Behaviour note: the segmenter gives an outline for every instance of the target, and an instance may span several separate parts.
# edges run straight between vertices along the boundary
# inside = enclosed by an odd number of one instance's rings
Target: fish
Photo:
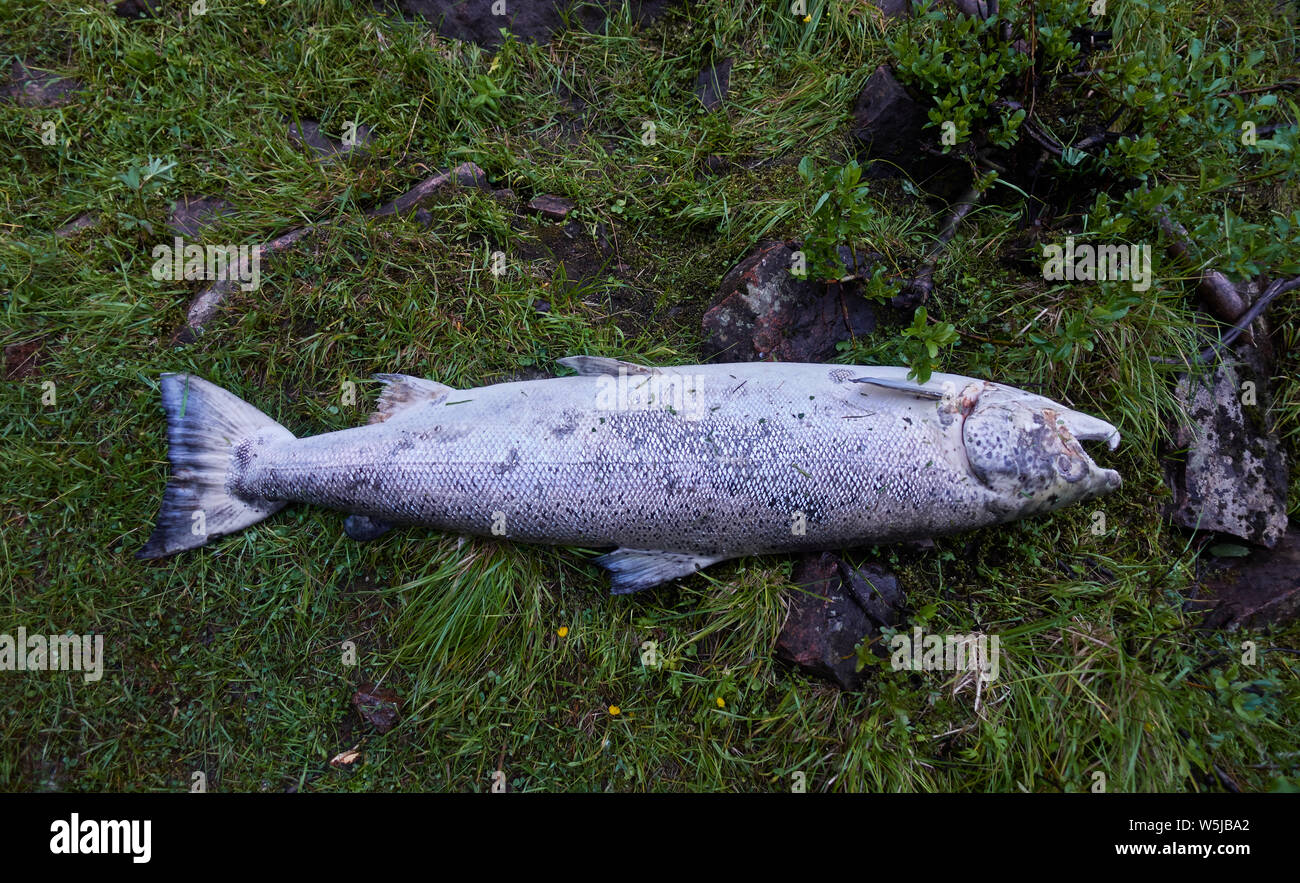
[[[160,379],[171,471],[152,534],[136,557],[153,559],[192,549],[261,522],[292,502],[311,504],[345,512],[344,531],[357,540],[372,540],[396,526],[412,525],[523,542],[609,551],[594,560],[610,572],[614,595],[644,590],[741,556],[850,548],[933,537],[1005,523],[1100,497],[1121,487],[1119,472],[1096,465],[1081,443],[1101,441],[1115,451],[1121,438],[1115,426],[1031,392],[958,375],[935,374],[922,384],[908,378],[908,368],[771,362],[656,367],[584,354],[558,360],[572,375],[463,389],[412,376],[382,373],[377,409],[365,426],[300,438],[237,396],[192,374],[166,373]]]

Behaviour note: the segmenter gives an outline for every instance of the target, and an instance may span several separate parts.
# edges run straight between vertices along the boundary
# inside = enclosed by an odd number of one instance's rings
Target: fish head
[[[976,394],[962,394],[970,409],[963,420],[962,436],[966,455],[973,475],[997,496],[991,506],[1004,520],[1049,511],[1104,495],[1119,488],[1122,480],[1116,470],[1099,467],[1082,448],[1082,441],[1105,441],[1113,451],[1119,444],[1119,432],[1112,424],[1063,406],[1043,397],[992,384]]]

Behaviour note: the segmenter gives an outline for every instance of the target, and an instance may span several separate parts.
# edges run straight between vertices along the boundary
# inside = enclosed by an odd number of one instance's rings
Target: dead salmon
[[[310,503],[350,514],[344,527],[355,538],[371,538],[398,524],[529,542],[614,550],[595,560],[611,572],[615,594],[640,590],[737,556],[842,548],[950,534],[1036,515],[1100,496],[1121,486],[1118,472],[1097,466],[1080,444],[1085,441],[1120,442],[1115,426],[1029,392],[956,375],[936,374],[925,385],[909,382],[906,368],[768,363],[652,367],[578,355],[559,361],[577,375],[456,390],[437,382],[400,375],[378,375],[386,385],[370,425],[300,439],[242,399],[193,375],[163,374],[160,387],[167,420],[171,474],[152,535],[138,557],[155,558],[196,547],[259,522],[290,503]]]

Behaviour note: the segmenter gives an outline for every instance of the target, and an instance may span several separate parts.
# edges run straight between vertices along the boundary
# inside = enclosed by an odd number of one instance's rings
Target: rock
[[[1179,377],[1174,394],[1192,421],[1175,427],[1175,446],[1186,451],[1185,463],[1169,465],[1166,476],[1175,496],[1165,513],[1174,524],[1191,529],[1218,531],[1266,547],[1273,547],[1287,528],[1287,472],[1285,457],[1268,418],[1267,371],[1249,346],[1237,348],[1242,360],[1233,362],[1231,352],[1215,366],[1211,375],[1198,378]]]
[[[721,108],[729,90],[729,83],[730,73],[734,62],[733,59],[727,59],[700,72],[696,79],[695,93],[706,110],[713,112]]]
[[[866,614],[845,589],[839,577],[837,558],[830,552],[817,556],[808,556],[797,564],[791,580],[802,589],[792,595],[788,616],[776,643],[777,655],[812,675],[830,680],[845,690],[857,690],[863,682],[863,673],[857,670],[857,647],[870,631],[870,624]]]
[[[73,235],[83,229],[93,226],[98,220],[98,214],[94,212],[88,212],[82,214],[69,223],[56,229],[54,234],[58,237],[65,237]]]
[[[778,361],[819,362],[834,356],[836,344],[853,336],[869,334],[877,325],[873,306],[861,296],[856,285],[832,286],[791,275],[794,242],[770,241],[761,243],[732,269],[723,280],[716,304],[706,312],[703,322],[706,337],[702,349],[723,361],[756,361],[775,357]],[[859,263],[871,264],[871,255],[859,254]],[[842,258],[847,258],[847,249],[842,249]]]
[[[917,145],[925,138],[924,126],[928,121],[927,108],[912,99],[887,66],[881,65],[870,77],[860,93],[854,108],[852,136],[863,144],[864,158],[883,162],[871,162],[865,171],[878,177],[898,174],[897,166],[907,169],[915,166],[922,157]]]
[[[730,162],[724,157],[714,154],[710,154],[704,158],[700,172],[702,176],[712,177],[721,175],[726,173],[730,167]]]
[[[174,202],[167,226],[175,235],[191,238],[199,238],[201,233],[222,216],[232,213],[233,208],[230,203],[220,197],[191,197],[185,196]]]
[[[517,202],[517,197],[513,190],[509,188],[493,189],[491,195],[494,200],[502,204],[513,208]]]
[[[352,698],[352,703],[360,715],[380,733],[386,733],[396,725],[400,713],[401,701],[397,693],[390,688],[380,687],[367,683],[361,685]]]
[[[875,4],[884,14],[887,19],[906,17],[910,12],[910,0],[872,0]]]
[[[579,26],[588,31],[600,31],[609,10],[623,7],[623,0],[593,0],[587,3],[574,4],[567,0],[446,0],[377,0],[376,6],[395,6],[408,16],[418,16],[433,24],[444,36],[488,46],[498,46],[502,41],[501,28],[524,41],[546,43],[567,24]],[[630,0],[633,16],[640,23],[663,12],[673,0]]]
[[[961,14],[974,18],[985,19],[989,18],[989,5],[987,0],[948,0],[948,4]]]
[[[468,188],[474,188],[482,190],[491,190],[485,171],[472,162],[467,162],[458,165],[452,171],[457,186]]]
[[[1232,630],[1237,628],[1260,629],[1270,626],[1281,626],[1295,620],[1300,613],[1300,531],[1288,530],[1271,550],[1256,551],[1247,558],[1233,559],[1231,564],[1218,567],[1207,577],[1198,596],[1188,605],[1193,609],[1206,610],[1203,627]]]
[[[127,18],[142,18],[151,17],[157,13],[160,0],[120,0],[114,4],[114,12],[118,17]]]
[[[355,143],[349,144],[331,139],[322,133],[319,122],[309,119],[305,119],[298,123],[291,123],[288,127],[288,134],[291,141],[300,147],[305,146],[315,154],[318,161],[325,162],[343,154],[362,149],[372,140],[372,129],[364,124],[355,126]]]
[[[62,77],[51,72],[28,67],[20,61],[16,60],[10,66],[10,82],[0,90],[0,96],[10,99],[21,106],[32,107],[56,107],[68,104],[72,99],[72,95],[84,88],[78,80]]]
[[[879,626],[896,626],[899,622],[898,610],[903,606],[904,597],[896,578],[882,569],[874,567],[853,567],[840,560],[839,569],[841,580],[871,620]]]
[[[528,202],[528,208],[534,212],[556,221],[563,221],[575,207],[575,203],[567,199],[552,195],[540,195]]]
[[[845,690],[857,690],[864,682],[864,673],[858,670],[857,646],[864,640],[879,637],[881,626],[898,624],[900,617],[898,611],[903,599],[896,580],[890,575],[875,568],[854,568],[830,552],[806,555],[797,565],[791,579],[801,589],[792,595],[789,614],[776,643],[777,655],[810,674],[830,680]],[[877,640],[871,650],[879,656],[887,656],[887,649]]]

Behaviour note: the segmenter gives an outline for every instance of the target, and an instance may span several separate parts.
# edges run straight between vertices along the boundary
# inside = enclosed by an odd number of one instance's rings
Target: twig
[[[1279,82],[1271,85],[1226,92],[1218,92],[1214,93],[1214,97],[1230,96],[1237,96],[1277,90],[1280,87],[1300,85],[1300,80],[1290,80]],[[1187,99],[1187,94],[1179,92],[1174,92],[1173,95],[1178,98]]]
[[[1252,306],[1242,314],[1229,331],[1223,335],[1219,342],[1208,347],[1201,351],[1198,357],[1201,362],[1207,363],[1213,360],[1223,348],[1230,346],[1267,308],[1271,301],[1281,294],[1300,287],[1300,276],[1289,280],[1278,280],[1269,285]]]
[[[1116,141],[1128,134],[1103,130],[1086,137],[1072,145],[1064,145],[1044,132],[1029,118],[1028,113],[1021,127],[1038,144],[1058,157],[1063,159],[1066,149],[1085,153],[1093,147],[1112,141]],[[1011,110],[1024,110],[1023,105],[1011,99],[1002,99],[996,104]],[[1113,117],[1108,125],[1112,124],[1117,117]]]
[[[1222,321],[1231,322],[1243,314],[1246,306],[1235,286],[1219,271],[1210,269],[1203,272],[1196,285],[1211,314]],[[1194,264],[1190,236],[1185,228],[1171,217],[1167,206],[1156,207],[1155,212],[1160,229],[1171,239],[1167,251],[1176,258],[1182,259]]]
[[[1208,364],[1213,361],[1223,350],[1229,346],[1266,310],[1268,306],[1277,296],[1300,287],[1300,276],[1289,280],[1278,280],[1269,285],[1253,305],[1240,316],[1227,333],[1223,335],[1217,343],[1212,344],[1199,352],[1195,361]],[[1176,365],[1185,364],[1178,360],[1160,358],[1152,356],[1149,360],[1154,363]]]
[[[1213,764],[1213,769],[1221,784],[1228,790],[1233,793],[1240,793],[1240,788],[1217,764]]]
[[[206,286],[193,299],[187,311],[185,331],[191,334],[199,332],[214,316],[227,297],[241,286],[242,282],[252,278],[252,260],[259,261],[263,258],[285,251],[316,229],[328,226],[328,221],[295,229],[257,247],[251,256],[241,254],[236,272],[230,273]]]
[[[365,212],[366,217],[380,217],[411,212],[449,184],[486,187],[486,174],[473,163],[464,163],[446,172],[440,173],[421,182],[399,197],[379,207]],[[218,280],[202,289],[193,299],[188,309],[184,332],[191,335],[198,333],[215,315],[223,303],[239,284],[239,280],[248,279],[251,271],[248,260],[241,257],[237,276]],[[325,221],[292,230],[258,247],[258,260],[288,250],[314,230],[329,226],[329,222]]]
[[[1001,346],[1015,346],[1015,342],[986,337],[970,332],[963,331],[960,329],[955,329],[960,336],[984,343]],[[938,320],[931,317],[931,321],[938,322]]]
[[[843,286],[836,283],[838,291],[838,297],[845,325],[850,335],[850,341],[856,346],[856,336],[849,315],[844,295]],[[855,270],[856,272],[856,252],[854,255]]]
[[[895,307],[904,308],[913,307],[924,303],[933,291],[933,277],[939,258],[955,235],[962,221],[979,203],[984,193],[973,184],[961,197],[946,219],[929,254],[913,279],[891,302]]]

